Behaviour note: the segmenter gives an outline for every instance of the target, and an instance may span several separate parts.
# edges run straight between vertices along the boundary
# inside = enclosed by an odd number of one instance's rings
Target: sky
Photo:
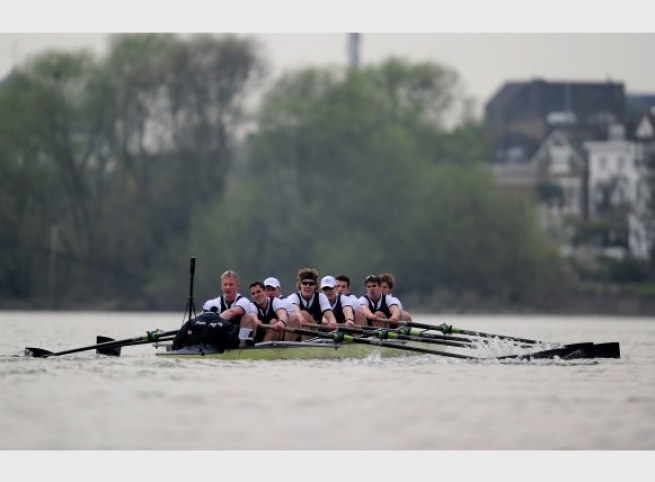
[[[525,2],[498,0],[493,2],[458,0],[456,7],[449,3],[447,14],[436,9],[439,3],[408,0],[401,2],[363,2],[334,0],[330,2],[279,0],[273,2],[242,0],[222,9],[222,1],[204,4],[195,0],[184,1],[185,10],[168,10],[165,2],[138,2],[146,6],[141,10],[134,8],[135,3],[118,1],[114,10],[94,12],[88,2],[36,2],[24,0],[20,10],[0,18],[0,78],[34,54],[50,49],[67,50],[86,48],[100,56],[108,51],[108,33],[149,31],[239,33],[257,38],[270,65],[272,78],[287,70],[310,66],[345,66],[347,61],[347,32],[361,32],[360,57],[364,65],[376,64],[393,55],[405,57],[413,61],[437,62],[458,71],[465,94],[475,99],[478,110],[508,81],[525,81],[537,78],[555,81],[623,81],[627,93],[655,93],[655,30],[648,20],[653,18],[653,7],[644,7],[648,2],[626,0],[606,10],[596,4],[591,12],[583,2],[552,0],[534,16],[525,11]],[[41,13],[37,22],[30,14],[32,2]],[[68,4],[73,13],[69,16],[62,14]],[[424,5],[432,5],[433,11],[426,10]]]

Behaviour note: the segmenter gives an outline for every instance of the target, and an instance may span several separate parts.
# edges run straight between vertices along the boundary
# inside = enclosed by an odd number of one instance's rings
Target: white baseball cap
[[[321,279],[320,289],[321,288],[322,289],[327,287],[328,288],[335,288],[336,286],[336,281],[334,277],[332,276],[326,276]]]
[[[270,286],[276,288],[281,288],[281,285],[278,279],[274,277],[269,277],[264,280],[264,286],[266,287]]]

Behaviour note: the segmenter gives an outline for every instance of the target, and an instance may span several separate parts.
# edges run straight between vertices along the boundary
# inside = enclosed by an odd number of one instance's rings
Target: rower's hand
[[[353,328],[355,325],[354,321],[350,320],[348,320],[345,322],[345,326],[348,328]]]
[[[389,317],[388,321],[392,324],[396,326],[397,326],[399,321],[399,317],[392,315],[393,316]]]
[[[273,326],[274,329],[278,331],[280,331],[284,329],[285,325],[282,321],[278,320],[277,320]]]
[[[338,325],[336,322],[332,321],[328,321],[327,325],[330,330],[336,330],[338,329]]]

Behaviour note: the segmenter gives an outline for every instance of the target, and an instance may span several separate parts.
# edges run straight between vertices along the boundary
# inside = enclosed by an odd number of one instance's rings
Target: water
[[[73,450],[367,450],[654,450],[655,446],[655,321],[644,318],[500,316],[418,316],[415,321],[438,324],[446,322],[461,328],[564,343],[620,341],[622,356],[620,360],[512,362],[473,362],[424,355],[385,359],[374,356],[363,360],[267,361],[168,360],[155,357],[151,345],[124,348],[121,358],[97,357],[92,351],[45,359],[24,358],[21,351],[28,345],[56,351],[95,344],[96,334],[121,339],[139,336],[152,329],[175,330],[181,325],[183,313],[97,313],[1,312],[0,317],[4,336],[0,345],[0,450]]]

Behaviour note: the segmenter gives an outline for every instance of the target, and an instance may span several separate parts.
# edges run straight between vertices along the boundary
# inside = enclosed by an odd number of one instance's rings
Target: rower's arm
[[[364,298],[360,298],[359,300],[361,308],[361,310],[363,314],[366,319],[372,319],[375,317],[373,313],[370,309],[367,302],[364,301]]]
[[[355,318],[355,314],[353,309],[352,306],[347,305],[343,307],[343,311],[346,323],[346,325],[350,325],[350,324],[354,325]]]
[[[323,313],[323,317],[327,320],[327,324],[330,329],[337,329],[338,325],[334,314],[332,310],[328,310]]]
[[[233,307],[228,309],[220,313],[220,317],[226,320],[232,320],[232,318],[245,315],[246,311],[245,310],[242,306],[235,306]]]
[[[286,309],[284,308],[280,308],[276,310],[277,319],[286,325],[288,321],[288,314]]]
[[[389,321],[398,323],[397,322],[400,320],[401,314],[399,307],[395,304],[394,304],[389,307],[391,314],[390,318],[389,316]]]

